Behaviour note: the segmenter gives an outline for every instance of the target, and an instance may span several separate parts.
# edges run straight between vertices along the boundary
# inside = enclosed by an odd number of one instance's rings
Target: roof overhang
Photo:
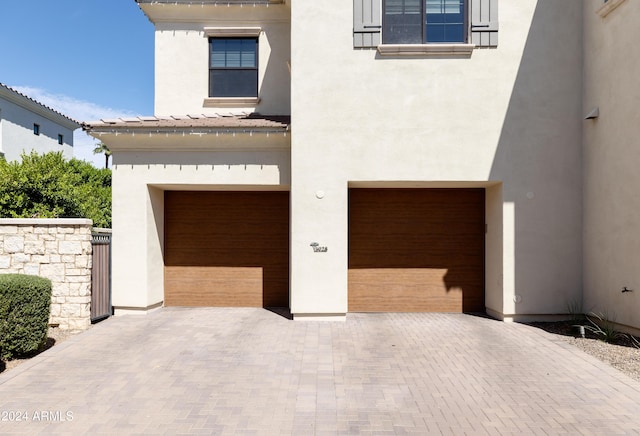
[[[282,4],[289,3],[289,0],[135,0],[139,4],[149,4],[172,5],[186,5],[190,6],[197,5],[195,6],[220,5],[226,6],[237,5],[250,5],[255,6],[259,5]]]
[[[229,8],[237,7],[240,8],[257,7],[268,8],[272,6],[285,5],[290,6],[290,0],[136,0],[140,8],[152,23],[189,21],[192,22],[206,21],[206,17],[214,16],[219,7]]]
[[[113,151],[134,151],[138,150],[183,151],[262,149],[290,148],[290,116],[266,116],[255,114],[247,115],[199,115],[160,117],[144,117],[109,119],[92,122],[83,123],[83,129],[93,137],[102,141]]]

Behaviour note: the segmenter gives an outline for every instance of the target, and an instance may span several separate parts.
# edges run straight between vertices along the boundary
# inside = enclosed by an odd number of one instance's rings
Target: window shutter
[[[496,47],[498,44],[498,0],[471,0],[471,43],[483,47]]]
[[[354,48],[374,48],[381,44],[381,27],[382,22],[381,5],[381,0],[354,0]]]

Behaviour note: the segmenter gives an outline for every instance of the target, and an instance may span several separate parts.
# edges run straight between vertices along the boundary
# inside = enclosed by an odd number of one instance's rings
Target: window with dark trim
[[[383,25],[382,34],[383,44],[414,44],[437,43],[463,43],[467,41],[467,0],[383,0]]]
[[[34,123],[33,126],[33,133],[36,135],[40,135],[40,125],[36,123]]]
[[[258,39],[254,37],[241,37],[225,38],[211,37],[209,41],[210,50],[209,77],[209,97],[258,97]]]
[[[63,145],[64,143],[64,136],[62,134],[58,134],[58,143],[59,145]]]

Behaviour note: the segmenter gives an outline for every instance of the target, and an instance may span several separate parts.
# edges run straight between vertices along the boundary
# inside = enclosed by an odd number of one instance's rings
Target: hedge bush
[[[35,152],[22,155],[22,160],[9,162],[0,157],[0,218],[87,218],[93,220],[94,226],[111,228],[111,171],[107,169],[97,169],[89,163],[75,159],[65,160],[61,152],[52,152],[41,155]]]
[[[0,358],[5,360],[18,356],[31,354],[39,350],[44,344],[47,337],[48,323],[50,312],[52,285],[49,279],[36,276],[15,274],[0,275]]]

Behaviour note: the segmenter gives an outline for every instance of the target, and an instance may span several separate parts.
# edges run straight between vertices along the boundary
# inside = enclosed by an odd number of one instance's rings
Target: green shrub
[[[46,341],[49,319],[52,287],[50,279],[35,276],[14,274],[0,275],[0,358],[7,359],[17,356],[30,354],[39,350]]]
[[[111,228],[111,171],[107,169],[97,169],[87,162],[73,159],[67,161],[59,151],[40,155],[32,151],[30,154],[23,154],[21,162],[16,161],[10,162],[0,159],[0,218],[91,218],[95,227]]]

